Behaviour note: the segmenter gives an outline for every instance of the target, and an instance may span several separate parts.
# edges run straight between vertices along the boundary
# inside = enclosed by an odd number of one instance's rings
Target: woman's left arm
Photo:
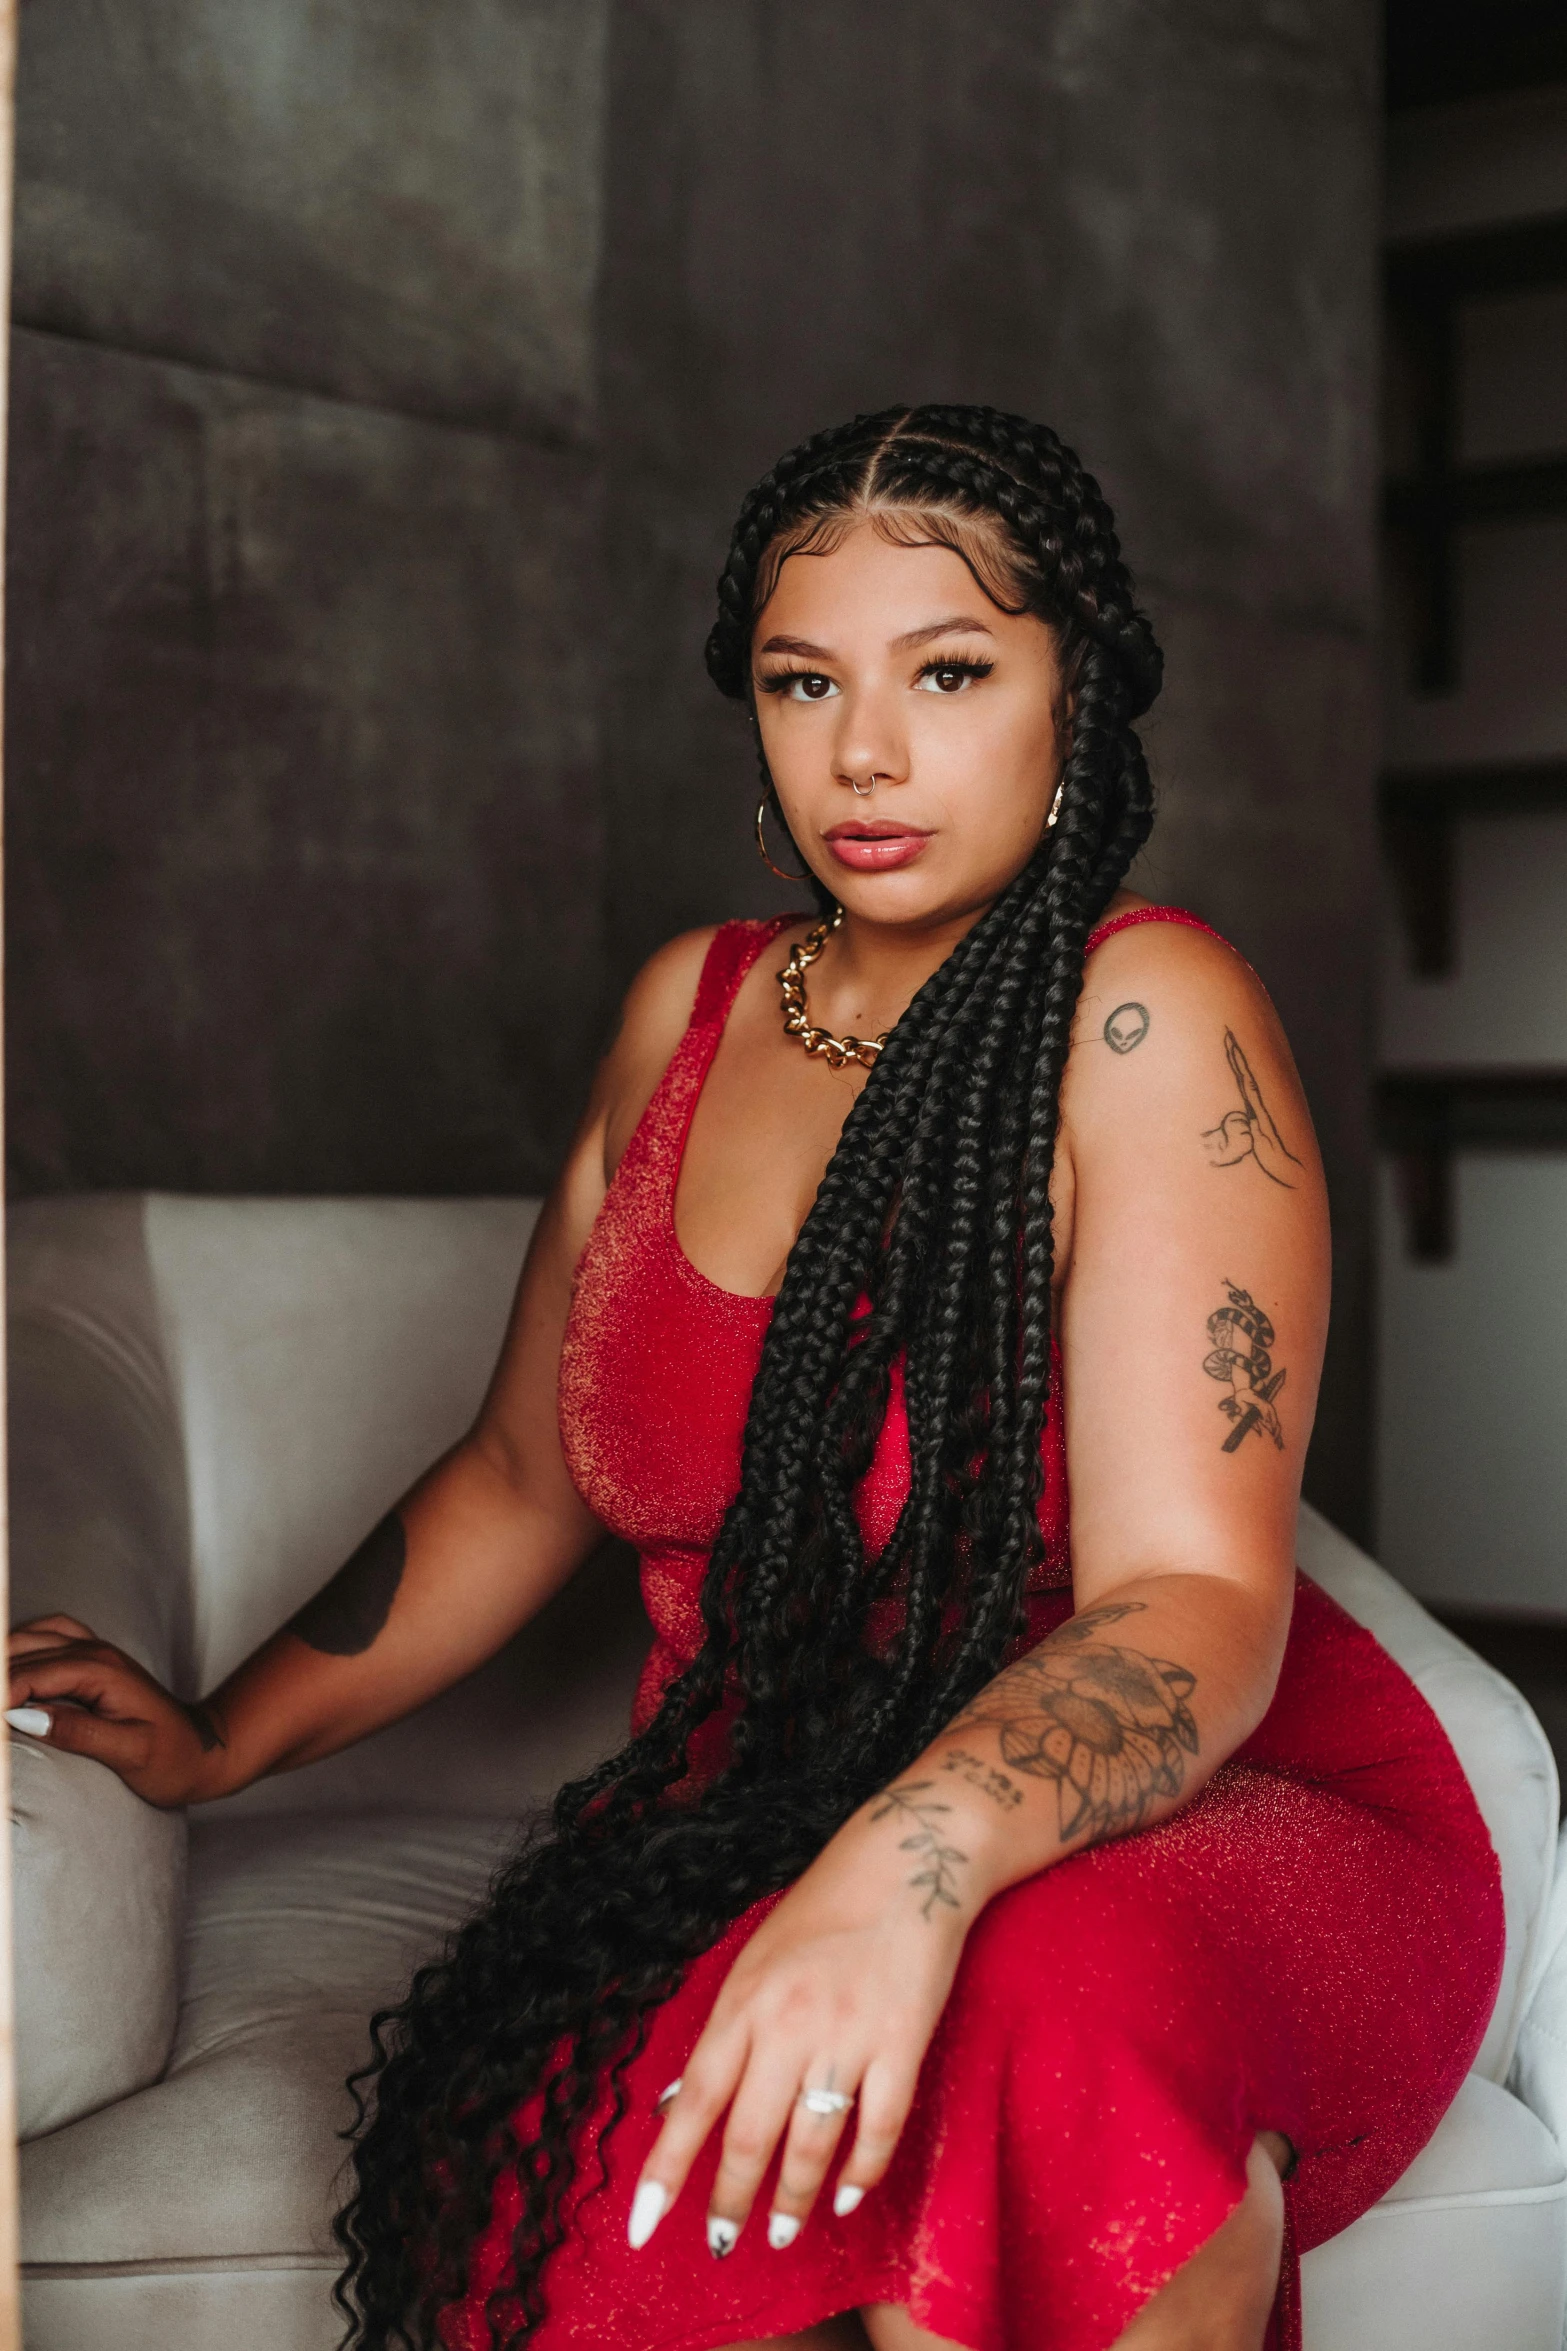
[[[857,1812],[749,1941],[728,1976],[643,2175],[641,2224],[668,2206],[713,2124],[729,2108],[708,2230],[715,2252],[734,2242],[781,2140],[785,2151],[769,2225],[775,2244],[792,2242],[836,2151],[846,2117],[801,2106],[801,2085],[859,2099],[855,2138],[836,2197],[849,2210],[889,2164],[970,1926],[996,1894],[1085,1847],[1154,1824],[1182,1806],[1253,1731],[1272,1699],[1292,1611],[1296,1509],[1326,1330],[1329,1257],[1325,1192],[1307,1110],[1281,1028],[1261,986],[1235,953],[1190,928],[1150,923],[1110,940],[1089,965],[1065,1087],[1053,1194],[1064,1262],[1058,1280],[1076,1614],[993,1680],[901,1778]]]

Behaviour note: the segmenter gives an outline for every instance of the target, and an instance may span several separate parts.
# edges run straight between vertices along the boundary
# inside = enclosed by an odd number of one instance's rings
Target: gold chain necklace
[[[842,1068],[852,1059],[868,1069],[873,1069],[887,1040],[887,1031],[871,1041],[849,1036],[839,1038],[810,1022],[805,985],[805,970],[819,958],[828,938],[840,925],[844,914],[840,906],[832,918],[815,926],[802,941],[792,947],[787,965],[775,975],[780,985],[785,1035],[797,1037],[808,1054],[824,1056],[833,1069]]]

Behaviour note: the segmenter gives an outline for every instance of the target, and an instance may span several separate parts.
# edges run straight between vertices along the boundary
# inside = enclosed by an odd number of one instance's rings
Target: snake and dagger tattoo
[[[964,1748],[943,1757],[938,1770],[959,1776],[1009,1809],[1023,1800],[1011,1773],[1055,1783],[1061,1842],[1091,1844],[1141,1828],[1156,1801],[1179,1798],[1200,1740],[1189,1702],[1197,1679],[1188,1669],[1101,1637],[1110,1625],[1145,1610],[1146,1602],[1105,1603],[1073,1617],[995,1679],[954,1721],[954,1734],[993,1728],[1004,1770],[986,1764]],[[970,1856],[950,1839],[951,1804],[933,1775],[893,1785],[877,1801],[872,1821],[898,1816],[907,1829],[899,1844],[918,1864],[909,1886],[922,1894],[922,1916],[962,1906],[961,1871]]]

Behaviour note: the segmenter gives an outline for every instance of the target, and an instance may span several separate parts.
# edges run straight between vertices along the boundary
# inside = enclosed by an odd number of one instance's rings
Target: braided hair
[[[721,692],[750,699],[752,628],[785,559],[866,520],[903,543],[953,546],[995,600],[1053,629],[1074,699],[1057,826],[912,1000],[854,1106],[787,1265],[751,1393],[739,1485],[714,1546],[701,1597],[706,1642],[640,1735],[557,1797],[549,1821],[500,1872],[484,1908],[372,2028],[373,2056],[358,2075],[353,2194],[335,2226],[347,2263],[337,2294],[358,2351],[431,2351],[442,2308],[464,2295],[473,2243],[497,2210],[510,2219],[511,2261],[487,2308],[496,2351],[516,2351],[544,2315],[549,2254],[563,2238],[574,2182],[593,2187],[654,2009],[747,1906],[794,1881],[859,1805],[912,1761],[1004,1663],[1038,1556],[1053,1257],[1049,1186],[1063,1073],[1088,935],[1150,829],[1150,781],[1133,723],[1157,694],[1162,659],[1133,595],[1105,498],[1075,455],[1049,430],[986,407],[929,406],[871,414],[813,437],[778,462],[744,501],[722,577],[706,662]],[[873,1456],[898,1358],[904,1359],[911,1465],[909,1493],[884,1549],[867,1558],[852,1500]],[[721,1710],[731,1719],[725,1768],[694,1793],[687,1772],[692,1735]]]

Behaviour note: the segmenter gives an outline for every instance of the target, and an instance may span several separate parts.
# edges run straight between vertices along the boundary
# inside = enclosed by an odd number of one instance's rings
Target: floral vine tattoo
[[[289,1620],[286,1628],[321,1653],[340,1656],[358,1655],[369,1649],[384,1627],[403,1576],[406,1558],[406,1535],[398,1512],[389,1512],[324,1587]]]
[[[900,1849],[914,1854],[924,1865],[909,1881],[911,1887],[928,1889],[920,1910],[928,1920],[937,1905],[961,1908],[955,1865],[968,1862],[968,1854],[944,1842],[937,1817],[950,1814],[951,1806],[930,1796],[935,1782],[924,1780],[885,1790],[876,1809],[870,1817],[876,1823],[897,1812],[915,1824],[914,1831],[900,1841]]]
[[[1204,1131],[1202,1139],[1215,1166],[1232,1167],[1248,1156],[1268,1179],[1284,1188],[1296,1188],[1285,1168],[1300,1168],[1303,1164],[1287,1147],[1264,1100],[1259,1083],[1235,1035],[1227,1028],[1224,1033],[1225,1053],[1241,1096],[1241,1106],[1227,1113],[1214,1128]]]
[[[1220,1450],[1234,1454],[1255,1429],[1271,1437],[1277,1449],[1284,1450],[1284,1434],[1273,1402],[1285,1385],[1286,1371],[1273,1369],[1270,1351],[1275,1341],[1274,1327],[1249,1293],[1224,1280],[1229,1302],[1208,1318],[1207,1329],[1213,1345],[1202,1366],[1209,1376],[1228,1385],[1230,1393],[1219,1401],[1219,1409],[1234,1424]]]
[[[1117,1055],[1124,1055],[1135,1049],[1149,1033],[1151,1021],[1148,1009],[1139,1002],[1129,1001],[1114,1009],[1104,1023],[1103,1039]]]
[[[1096,1637],[1109,1625],[1144,1608],[1144,1602],[1107,1603],[1069,1620],[1028,1655],[1004,1671],[958,1719],[953,1728],[995,1727],[1004,1762],[1019,1772],[1056,1783],[1061,1839],[1092,1842],[1140,1828],[1156,1800],[1180,1796],[1189,1759],[1199,1753],[1198,1731],[1188,1702],[1197,1678],[1188,1669]]]

